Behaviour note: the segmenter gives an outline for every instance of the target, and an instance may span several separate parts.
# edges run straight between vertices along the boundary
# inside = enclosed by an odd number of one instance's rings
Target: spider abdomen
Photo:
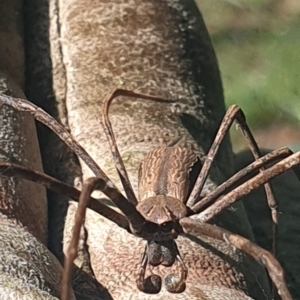
[[[165,147],[157,148],[149,152],[141,163],[139,171],[139,199],[142,201],[148,198],[160,195],[169,196],[178,199],[185,204],[190,191],[190,187],[193,183],[190,177],[192,169],[197,165],[200,171],[199,160],[196,154],[191,150],[176,146],[174,147]]]

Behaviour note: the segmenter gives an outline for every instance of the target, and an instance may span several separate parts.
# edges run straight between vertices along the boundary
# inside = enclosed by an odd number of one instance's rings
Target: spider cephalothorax
[[[144,200],[137,205],[137,210],[145,219],[153,224],[148,223],[149,230],[149,237],[148,238],[143,235],[143,239],[159,241],[171,240],[177,238],[178,234],[176,230],[178,227],[178,221],[182,218],[186,216],[187,212],[185,205],[179,200],[175,198],[163,195],[159,195],[157,196],[148,198]],[[157,226],[152,226],[155,224]]]

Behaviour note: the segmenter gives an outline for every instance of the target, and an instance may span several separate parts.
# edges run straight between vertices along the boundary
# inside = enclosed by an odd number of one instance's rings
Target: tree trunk
[[[53,299],[60,295],[60,278],[62,269],[59,263],[52,253],[46,248],[47,238],[47,206],[45,189],[32,183],[20,180],[0,176],[0,221],[1,225],[0,236],[0,291],[1,299]],[[25,98],[23,90],[24,77],[24,52],[22,34],[22,2],[17,0],[10,1],[2,0],[0,4],[0,93],[17,97]],[[0,139],[0,161],[6,161],[23,165],[42,172],[42,165],[34,121],[32,117],[18,112],[6,105],[0,105],[0,124],[1,128]]]
[[[64,1],[26,0],[24,6],[25,26],[24,30],[26,51],[26,94],[29,99],[47,110],[69,128],[72,134],[118,185],[118,181],[106,140],[99,122],[102,98],[111,90],[118,87],[179,99],[177,110],[168,105],[121,98],[112,105],[110,115],[116,138],[132,183],[136,191],[139,162],[147,152],[157,146],[177,145],[193,149],[202,159],[207,152],[225,111],[220,77],[215,55],[201,15],[192,1],[133,0],[129,1],[94,1],[88,0]],[[135,283],[137,268],[145,242],[129,234],[92,211],[88,211],[86,219],[86,230],[82,235],[79,255],[74,272],[73,285],[77,299],[249,299],[248,294],[255,299],[262,299],[269,291],[264,271],[241,253],[225,244],[209,239],[191,239],[184,237],[178,239],[179,249],[189,269],[186,292],[179,294],[170,294],[163,289],[158,295],[148,295],[137,291]],[[45,129],[40,127],[40,143],[45,171],[71,184],[82,174],[71,152]],[[49,247],[61,259],[62,226],[66,216],[64,240],[66,246],[70,240],[76,206],[72,201],[67,210],[63,197],[49,195],[50,224]],[[222,145],[217,161],[206,185],[205,192],[213,189],[232,173],[232,153],[228,138]],[[234,210],[227,210],[214,221],[218,224],[251,239],[252,235],[242,204],[237,204]],[[83,180],[94,174],[82,163]],[[170,270],[164,267],[156,270],[163,278]]]

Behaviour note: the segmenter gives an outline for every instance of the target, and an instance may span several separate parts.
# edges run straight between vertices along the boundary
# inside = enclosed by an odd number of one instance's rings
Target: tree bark
[[[47,206],[45,189],[30,182],[0,176],[0,221],[1,225],[0,236],[0,291],[1,299],[54,299],[60,295],[60,278],[62,269],[58,261],[47,248]],[[24,52],[22,32],[22,1],[15,0],[11,1],[1,0],[0,5],[0,93],[17,97],[24,98],[23,88],[24,82]],[[4,104],[0,106],[0,157],[1,161],[7,161],[23,165],[39,171],[43,171],[34,121],[32,117],[18,112]]]
[[[26,0],[24,8],[25,13],[26,81],[26,94],[29,99],[45,109],[69,127],[72,134],[118,185],[118,181],[102,129],[99,124],[101,101],[111,89],[118,87],[179,99],[178,109],[174,111],[171,106],[121,98],[112,105],[110,115],[117,140],[131,180],[136,191],[139,162],[147,152],[157,146],[176,145],[191,148],[203,158],[211,143],[224,113],[224,104],[220,77],[214,52],[201,16],[192,1],[133,0],[129,1],[96,1],[88,0],[64,1]],[[79,257],[76,262],[73,283],[77,299],[249,299],[248,294],[255,299],[261,299],[269,292],[264,271],[241,253],[225,244],[209,239],[198,239],[178,238],[178,246],[189,269],[186,292],[177,295],[168,293],[163,289],[158,295],[148,295],[137,291],[135,282],[137,267],[145,242],[128,234],[92,211],[88,211],[86,219],[86,230],[82,235]],[[81,172],[72,154],[51,133],[40,128],[40,144],[46,172],[70,183],[74,182]],[[66,246],[70,240],[76,206],[73,202],[67,207],[63,198],[51,195],[49,248],[61,259],[62,226],[66,216],[64,240]],[[228,138],[222,145],[217,161],[206,185],[205,192],[211,190],[232,173],[232,153]],[[251,239],[252,235],[242,204],[237,204],[234,210],[227,210],[214,221],[220,225]],[[92,175],[91,171],[82,163],[83,180]],[[156,271],[164,277],[170,270],[164,267]],[[60,275],[53,275],[57,281]],[[53,262],[52,267],[59,269]]]
[[[50,37],[52,53],[57,61],[63,61],[63,72],[53,70],[53,86],[65,75],[65,97],[67,113],[67,122],[73,135],[115,182],[119,184],[105,137],[99,122],[102,100],[107,93],[117,87],[179,99],[179,112],[175,112],[167,105],[120,98],[111,106],[110,115],[117,141],[132,183],[136,191],[139,162],[147,152],[157,146],[177,145],[194,149],[202,159],[207,152],[225,111],[220,77],[214,52],[201,16],[192,1],[96,1],[55,1],[56,16]],[[74,283],[79,299],[125,299],[129,298],[138,299],[220,299],[227,296],[231,299],[246,299],[248,291],[256,300],[263,297],[262,287],[268,293],[265,275],[253,262],[227,245],[206,239],[194,241],[184,238],[179,239],[179,248],[190,268],[186,291],[179,295],[171,295],[163,290],[156,296],[143,294],[137,291],[135,282],[137,266],[145,242],[128,234],[93,212],[89,211],[86,218],[87,237],[83,235]],[[212,189],[232,173],[232,154],[228,138],[223,144],[215,166],[206,185],[206,192]],[[215,220],[218,224],[251,238],[251,232],[242,204],[237,204],[236,211],[228,210]],[[72,203],[69,208],[66,223],[64,240],[66,245],[70,239],[76,205]],[[93,272],[87,267],[89,260],[97,281],[92,284],[82,280],[82,276]],[[83,180],[94,174],[82,163]],[[158,272],[164,276],[168,269],[160,268]],[[90,257],[85,251],[84,238],[88,246]],[[56,40],[60,41],[60,47],[57,46]],[[218,265],[224,270],[220,273]],[[200,267],[204,264],[211,267]]]

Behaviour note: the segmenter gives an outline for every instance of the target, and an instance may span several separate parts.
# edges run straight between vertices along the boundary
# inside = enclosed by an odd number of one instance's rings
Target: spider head
[[[138,203],[136,208],[141,214],[148,222],[146,222],[142,232],[136,234],[148,240],[161,241],[172,240],[177,238],[178,234],[178,221],[182,218],[186,216],[187,212],[186,206],[178,199],[169,196],[163,195],[159,195],[152,197],[150,197]]]

